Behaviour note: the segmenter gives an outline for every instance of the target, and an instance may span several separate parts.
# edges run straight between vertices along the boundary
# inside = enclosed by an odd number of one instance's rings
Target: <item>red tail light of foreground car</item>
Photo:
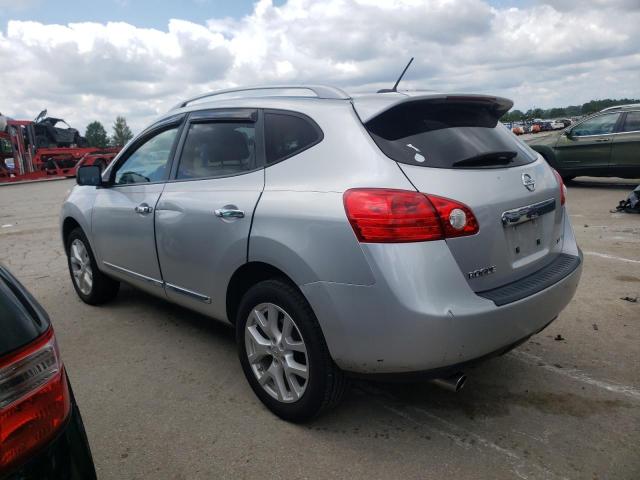
[[[69,389],[52,328],[28,345],[12,353],[0,358],[0,473],[4,472],[20,463],[32,453],[49,442],[63,426],[70,410],[70,396]]]

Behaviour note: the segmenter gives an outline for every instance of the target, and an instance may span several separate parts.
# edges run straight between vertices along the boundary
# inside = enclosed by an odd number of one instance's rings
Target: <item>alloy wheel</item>
[[[279,401],[286,403],[291,403],[300,399],[306,390],[309,377],[309,362],[306,346],[299,329],[290,315],[278,306],[272,303],[260,303],[249,313],[245,328],[245,348],[251,369],[262,388],[271,396]]]
[[[87,249],[82,241],[76,238],[72,242],[70,247],[69,256],[73,278],[76,285],[83,295],[89,295],[91,292],[93,284],[93,274],[89,255]]]

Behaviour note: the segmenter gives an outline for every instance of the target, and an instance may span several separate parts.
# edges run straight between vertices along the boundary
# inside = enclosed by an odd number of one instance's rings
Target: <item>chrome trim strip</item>
[[[501,217],[503,226],[516,225],[532,220],[546,213],[554,211],[556,207],[556,200],[552,198],[544,201],[503,212]]]
[[[640,133],[640,130],[636,130],[634,131],[628,131],[616,132],[609,135],[620,135],[627,134]]]
[[[211,304],[211,298],[205,295],[177,286],[173,284],[167,283],[165,281],[165,286],[170,289],[176,292],[196,299],[204,303]]]
[[[139,279],[143,280],[156,286],[162,287],[164,286],[164,282],[132,271],[116,265],[110,263],[106,261],[103,261],[103,264],[109,267],[122,273],[124,273]]]

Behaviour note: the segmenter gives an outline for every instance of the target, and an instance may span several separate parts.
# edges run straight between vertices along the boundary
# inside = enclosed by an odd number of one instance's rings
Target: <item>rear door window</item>
[[[640,131],[640,111],[632,111],[627,113],[622,130],[622,132],[636,132]]]
[[[489,108],[476,105],[437,103],[416,101],[401,104],[375,117],[366,123],[366,127],[379,148],[390,158],[399,162],[411,165],[440,168],[493,168],[519,166],[536,161],[537,155],[530,148],[520,141],[505,127],[498,120],[495,113]]]
[[[293,156],[319,143],[322,139],[322,133],[319,127],[307,117],[299,114],[289,113],[285,113],[265,112],[265,143],[267,164],[272,164]]]
[[[187,179],[208,178],[235,175],[254,170],[256,166],[256,149],[255,135],[256,127],[255,123],[233,122],[210,122],[208,123],[191,123],[188,130],[177,173],[177,179]]]

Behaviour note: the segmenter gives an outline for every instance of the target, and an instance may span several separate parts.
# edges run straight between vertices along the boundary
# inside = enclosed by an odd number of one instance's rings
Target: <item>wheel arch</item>
[[[78,221],[74,217],[68,216],[63,220],[62,227],[62,236],[63,244],[66,248],[67,239],[69,235],[74,229],[78,227],[82,229],[82,227]]]
[[[226,299],[226,307],[227,317],[230,323],[235,324],[237,311],[241,300],[245,293],[254,285],[262,281],[270,279],[277,278],[284,280],[298,290],[304,296],[291,276],[280,269],[268,263],[257,261],[253,261],[244,264],[237,269],[232,276],[227,286]]]

